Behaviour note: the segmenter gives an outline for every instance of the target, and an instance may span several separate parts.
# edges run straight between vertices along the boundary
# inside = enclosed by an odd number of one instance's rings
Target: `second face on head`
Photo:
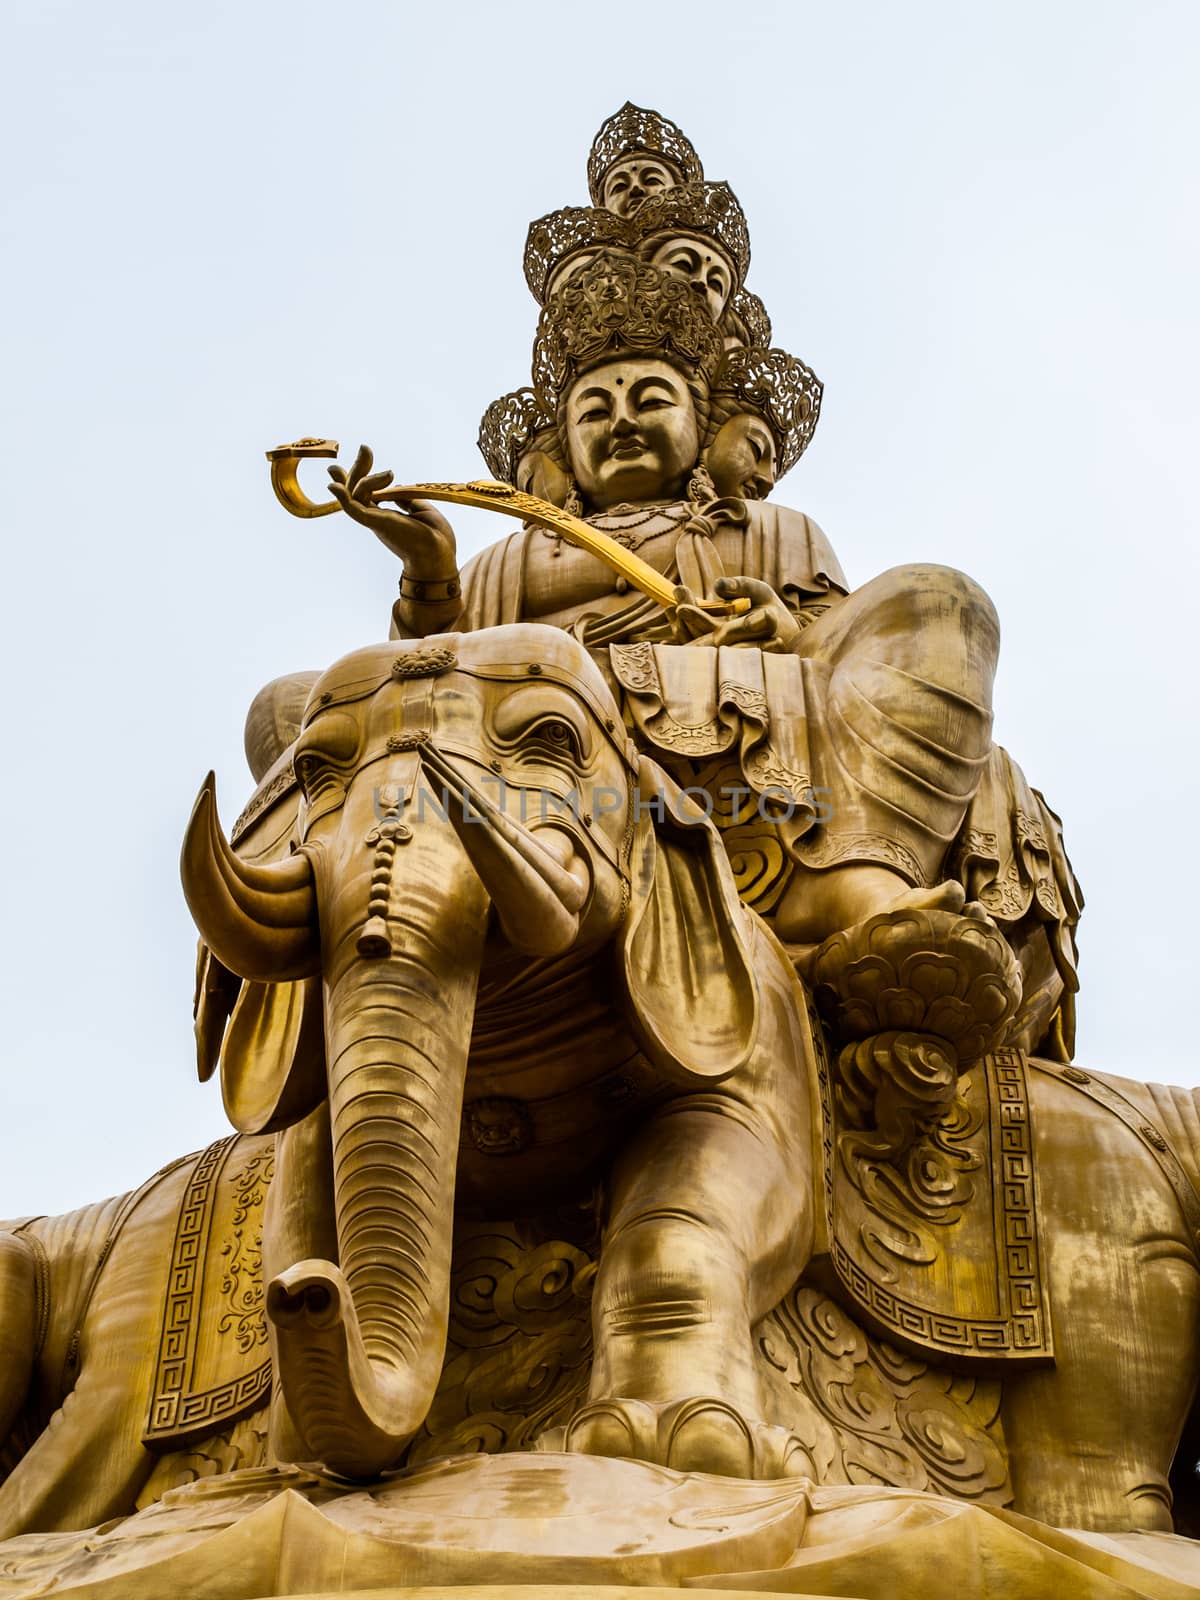
[[[728,258],[711,240],[689,235],[681,235],[654,242],[649,248],[646,258],[650,264],[685,280],[707,299],[714,324],[719,322],[731,296],[735,280],[735,270]]]
[[[704,460],[719,496],[746,499],[765,499],[776,482],[778,464],[777,445],[772,431],[761,418],[750,412],[734,414],[720,427],[705,453]]]

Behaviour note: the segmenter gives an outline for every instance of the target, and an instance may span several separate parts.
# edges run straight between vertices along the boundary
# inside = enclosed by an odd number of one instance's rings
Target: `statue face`
[[[706,454],[706,464],[720,495],[749,499],[764,499],[776,481],[777,451],[774,437],[769,427],[753,413],[742,413],[729,418],[718,431]]]
[[[655,247],[649,259],[652,265],[688,281],[708,299],[714,323],[719,320],[728,303],[735,280],[734,267],[725,254],[709,241],[692,237],[682,236],[665,240]]]
[[[613,165],[605,175],[602,187],[602,200],[604,208],[625,219],[633,214],[645,199],[676,186],[676,177],[667,164],[647,154],[635,153]]]
[[[680,498],[698,455],[698,428],[693,402],[684,377],[665,361],[649,358],[615,360],[578,378],[569,391],[566,404],[567,443],[574,476],[586,502],[597,510],[620,503]]]

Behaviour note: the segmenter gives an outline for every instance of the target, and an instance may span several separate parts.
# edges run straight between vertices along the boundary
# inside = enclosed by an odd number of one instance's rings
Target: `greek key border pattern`
[[[823,1119],[822,1145],[825,1204],[830,1257],[837,1277],[857,1305],[887,1331],[945,1354],[978,1359],[1048,1359],[1053,1353],[1051,1329],[1041,1288],[1036,1201],[1036,1177],[1024,1052],[1005,1048],[979,1062],[988,1079],[993,1163],[993,1200],[1002,1253],[1000,1289],[1008,1314],[994,1318],[964,1318],[940,1313],[893,1293],[874,1280],[850,1255],[837,1236],[834,1215],[833,1099],[829,1053],[818,1045],[819,1092]]]
[[[233,1134],[212,1144],[198,1156],[183,1195],[175,1232],[159,1348],[144,1441],[177,1435],[181,1427],[181,1412],[192,1404],[186,1390],[193,1368],[196,1338],[195,1299],[203,1268],[212,1219],[216,1181],[237,1136]]]

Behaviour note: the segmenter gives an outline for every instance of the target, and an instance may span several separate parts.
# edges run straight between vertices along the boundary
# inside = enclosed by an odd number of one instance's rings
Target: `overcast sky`
[[[196,1083],[190,1034],[194,936],[178,884],[178,844],[199,779],[214,766],[227,825],[249,793],[240,740],[245,708],[262,682],[383,637],[398,574],[392,557],[348,520],[294,521],[272,500],[263,450],[307,431],[370,443],[402,479],[477,477],[476,420],[491,398],[526,381],[534,312],[519,266],[527,222],[557,205],[586,202],[585,161],[596,126],[626,98],[664,110],[697,144],[710,179],[729,179],[747,210],[755,256],[749,280],[773,313],[777,341],[814,365],[827,387],[816,441],[776,496],[822,523],[854,583],[909,559],[952,563],[982,581],[1004,622],[996,733],[1060,814],[1085,893],[1078,1059],[1111,1072],[1200,1084],[1193,963],[1196,838],[1197,445],[1200,9],[1191,3],[813,4],[526,6],[509,3],[111,3],[8,0],[2,9],[3,226],[4,700],[0,1215],[64,1209],[135,1184],[169,1158],[225,1131],[218,1089]],[[505,530],[478,512],[456,519],[464,555]]]

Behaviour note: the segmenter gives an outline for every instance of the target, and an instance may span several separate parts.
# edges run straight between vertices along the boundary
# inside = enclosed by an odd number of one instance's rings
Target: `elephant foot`
[[[369,1480],[394,1466],[426,1417],[434,1386],[422,1386],[411,1372],[372,1361],[366,1351],[348,1283],[335,1264],[308,1259],[272,1279],[266,1297],[266,1312],[275,1328],[280,1389],[290,1417],[308,1458],[347,1478]]]
[[[798,1437],[787,1428],[747,1418],[723,1399],[698,1395],[659,1405],[639,1399],[614,1398],[587,1403],[563,1429],[550,1430],[538,1440],[538,1448],[635,1459],[676,1469],[744,1479],[815,1477],[814,1463]]]

